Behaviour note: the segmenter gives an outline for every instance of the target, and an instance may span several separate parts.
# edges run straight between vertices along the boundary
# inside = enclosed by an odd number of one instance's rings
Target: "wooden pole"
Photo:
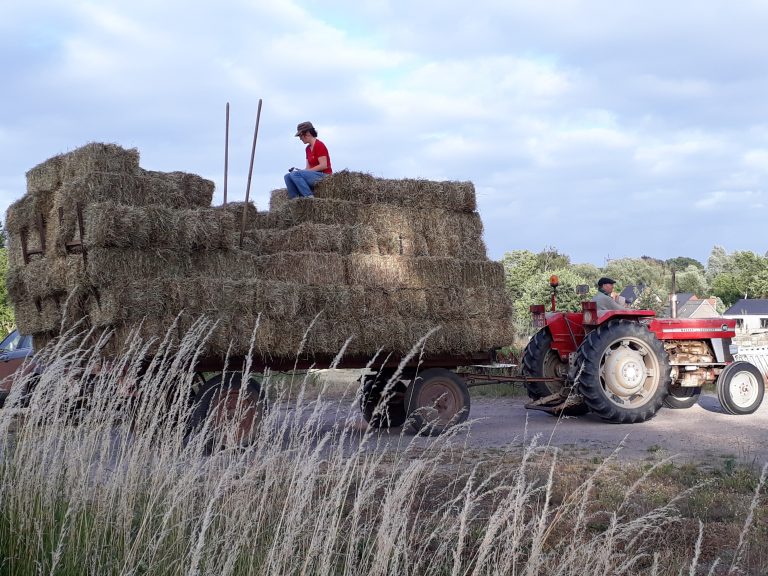
[[[227,202],[227,194],[228,172],[228,151],[229,135],[230,113],[230,105],[228,101],[226,105],[225,134],[225,147],[224,170],[223,195],[223,205],[226,206]]]
[[[241,226],[241,231],[239,245],[242,249],[244,232],[247,218],[247,212],[252,175],[255,153],[260,120],[260,116],[262,107],[262,99],[259,99],[258,105],[257,116],[252,146],[248,176],[246,193]]]

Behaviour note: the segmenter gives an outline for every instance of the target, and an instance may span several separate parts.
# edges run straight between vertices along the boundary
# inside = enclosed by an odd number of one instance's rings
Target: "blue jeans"
[[[284,178],[288,193],[289,198],[304,197],[312,197],[312,189],[326,174],[322,172],[306,170],[296,170],[286,174]]]

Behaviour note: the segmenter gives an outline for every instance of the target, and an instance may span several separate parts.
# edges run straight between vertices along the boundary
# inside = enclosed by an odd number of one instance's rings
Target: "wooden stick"
[[[229,136],[230,114],[230,105],[228,101],[226,104],[225,136],[225,149],[224,170],[223,193],[223,205],[226,206],[227,202],[227,193],[228,171],[228,150]]]
[[[257,139],[259,127],[262,104],[262,99],[259,99],[258,105],[257,116],[252,146],[248,176],[246,193],[242,219],[239,247],[242,249],[244,233],[247,217],[247,212],[249,197],[252,175]]]

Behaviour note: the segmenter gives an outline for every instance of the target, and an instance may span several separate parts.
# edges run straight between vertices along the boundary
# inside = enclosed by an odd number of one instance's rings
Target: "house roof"
[[[677,317],[688,318],[692,316],[703,306],[709,307],[713,314],[718,315],[715,309],[714,303],[708,299],[699,299],[694,298],[690,299],[677,309]]]
[[[624,287],[620,294],[620,296],[624,298],[626,302],[631,304],[633,302],[640,296],[645,288],[646,287],[642,284],[637,285],[631,284]]]
[[[724,312],[724,315],[736,315],[740,316],[749,315],[768,315],[768,299],[740,299],[733,305]]]
[[[677,303],[678,309],[690,300],[696,297],[694,293],[677,293]]]

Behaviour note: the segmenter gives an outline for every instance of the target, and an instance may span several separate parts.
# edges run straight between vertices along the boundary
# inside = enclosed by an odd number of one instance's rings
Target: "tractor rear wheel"
[[[578,390],[591,410],[604,419],[615,423],[632,423],[645,421],[653,416],[660,408],[668,392],[671,379],[668,355],[662,344],[647,327],[634,321],[620,319],[598,327],[587,335],[579,350],[579,363]]]
[[[718,398],[724,410],[730,414],[739,415],[745,415],[754,413],[762,403],[765,389],[764,377],[758,368],[749,362],[737,361],[726,366],[720,374],[716,383]]]
[[[432,368],[418,374],[408,388],[406,396],[406,405],[411,426],[416,432],[434,436],[440,434],[450,427],[462,423],[468,418],[470,407],[470,398],[468,388],[464,380],[455,373],[443,368]]]
[[[563,389],[568,371],[568,364],[562,361],[557,351],[552,348],[553,339],[548,329],[544,328],[538,331],[531,339],[525,349],[523,358],[522,375],[537,378],[558,378],[560,382],[524,382],[529,397],[534,401],[551,395],[560,393]],[[584,404],[568,407],[562,413],[571,416],[584,415],[590,410]]]
[[[400,427],[405,421],[407,416],[405,402],[406,386],[400,378],[392,384],[391,389],[386,391],[386,398],[382,397],[389,381],[394,374],[393,370],[384,370],[376,374],[363,376],[361,380],[362,384],[360,402],[361,411],[364,418],[369,425],[374,428],[381,428]]]
[[[692,387],[670,386],[668,396],[664,399],[663,404],[666,407],[673,409],[687,409],[697,404],[701,393],[701,387]]]

